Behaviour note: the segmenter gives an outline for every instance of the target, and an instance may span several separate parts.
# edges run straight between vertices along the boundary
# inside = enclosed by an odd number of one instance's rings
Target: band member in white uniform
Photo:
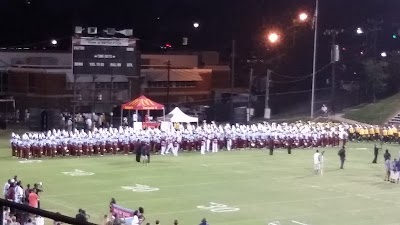
[[[169,154],[169,152],[173,150],[173,141],[170,139],[167,140],[167,145],[165,154]]]
[[[178,140],[177,140],[173,141],[173,143],[172,152],[174,156],[178,156],[179,145]]]
[[[227,138],[227,149],[229,152],[232,148],[232,138],[230,134],[229,134]]]
[[[208,135],[206,141],[206,152],[209,152],[210,149],[211,137],[212,136]]]
[[[166,151],[166,146],[167,148],[166,144],[167,144],[166,140],[161,140],[161,155],[164,155]]]
[[[204,156],[206,149],[206,142],[204,137],[201,141],[201,146],[200,150],[201,154],[203,154]]]
[[[212,152],[214,153],[218,152],[218,141],[217,137],[216,137],[212,139],[213,143],[212,141]]]

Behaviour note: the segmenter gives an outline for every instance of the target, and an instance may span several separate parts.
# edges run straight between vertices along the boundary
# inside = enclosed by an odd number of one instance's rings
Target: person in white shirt
[[[315,152],[313,157],[314,161],[314,173],[317,175],[319,173],[321,164],[320,163],[320,155],[319,150],[315,150],[317,151]]]
[[[137,213],[135,213],[132,220],[131,225],[140,225],[140,221],[137,215]]]
[[[3,197],[5,197],[7,193],[10,186],[11,179],[10,179],[5,183],[3,191]]]
[[[44,218],[40,216],[36,216],[35,219],[35,225],[44,225]]]
[[[18,181],[16,186],[15,188],[14,201],[17,203],[22,203],[23,197],[24,199],[24,192],[22,186],[21,188],[21,183],[22,182]]]

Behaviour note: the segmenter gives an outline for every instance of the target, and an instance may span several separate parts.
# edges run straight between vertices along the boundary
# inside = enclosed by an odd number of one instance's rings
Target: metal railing
[[[75,225],[96,225],[96,224],[88,222],[79,221],[74,218],[57,213],[48,211],[46,210],[34,208],[24,204],[21,204],[10,201],[0,198],[0,210],[1,208],[2,212],[4,207],[8,207],[11,209],[17,210],[25,212],[47,218],[64,223]],[[0,221],[4,221],[3,214],[4,213],[0,213]]]

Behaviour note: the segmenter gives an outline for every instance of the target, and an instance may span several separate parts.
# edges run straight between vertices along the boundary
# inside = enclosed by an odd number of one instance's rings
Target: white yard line
[[[302,223],[294,220],[290,221],[296,224],[304,225],[308,225],[309,224]]]

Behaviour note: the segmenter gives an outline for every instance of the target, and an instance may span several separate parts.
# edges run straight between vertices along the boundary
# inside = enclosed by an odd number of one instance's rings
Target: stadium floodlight
[[[115,35],[116,31],[116,29],[114,28],[108,28],[105,30],[104,31],[107,35],[111,35],[111,36]]]
[[[83,32],[83,28],[79,26],[76,26],[75,29],[75,34],[82,34]]]
[[[116,31],[116,33],[123,34],[121,35],[128,36],[132,36],[133,34],[133,29],[123,29],[125,30]]]
[[[88,27],[88,34],[91,35],[96,35],[97,33],[97,27]]]

